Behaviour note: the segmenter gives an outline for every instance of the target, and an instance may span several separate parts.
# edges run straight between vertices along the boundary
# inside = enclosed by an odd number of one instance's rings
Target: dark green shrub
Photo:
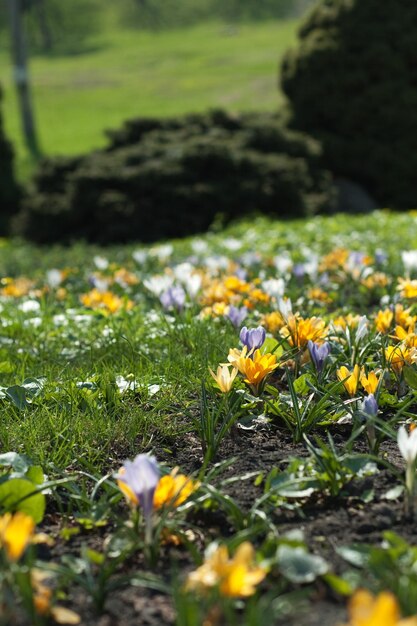
[[[299,32],[299,46],[285,56],[282,68],[282,86],[290,101],[291,126],[308,132],[322,142],[326,166],[337,175],[352,179],[362,184],[381,204],[399,208],[416,207],[417,135],[417,0],[321,0],[305,20]]]
[[[232,116],[220,111],[204,115],[192,115],[168,120],[140,119],[127,122],[121,130],[109,133],[112,142],[107,149],[79,158],[48,159],[43,162],[21,212],[15,222],[15,231],[37,242],[69,241],[76,238],[105,243],[133,240],[151,241],[164,237],[178,237],[206,230],[220,213],[226,221],[256,211],[282,216],[302,216],[333,208],[335,197],[330,174],[322,169],[319,144],[309,137],[282,128],[272,115],[252,115]]]
[[[9,218],[17,210],[18,194],[18,188],[14,178],[13,167],[13,153],[11,145],[5,138],[2,121],[1,110],[0,112],[0,208],[0,234],[4,235],[7,231]],[[0,88],[0,102],[1,104],[2,93]]]

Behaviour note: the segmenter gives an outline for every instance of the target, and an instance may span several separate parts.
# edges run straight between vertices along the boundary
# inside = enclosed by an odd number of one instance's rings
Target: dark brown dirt
[[[353,480],[338,498],[322,495],[310,499],[297,512],[283,508],[272,511],[273,519],[281,535],[293,529],[302,530],[310,551],[326,558],[335,573],[339,574],[347,569],[347,565],[336,552],[336,547],[354,542],[377,544],[381,542],[383,530],[393,530],[411,543],[417,543],[417,527],[404,518],[402,500],[388,501],[382,496],[398,482],[387,469],[380,469],[375,476]],[[70,592],[67,605],[81,614],[84,626],[169,626],[175,624],[175,614],[171,599],[164,594],[139,587],[130,587],[110,593],[102,615],[96,616],[86,593],[75,586]],[[225,471],[221,478],[230,478],[254,472],[266,475],[274,467],[285,468],[285,459],[292,456],[306,456],[305,445],[294,445],[288,432],[277,429],[270,428],[257,432],[239,432],[223,443],[218,460],[234,458],[233,462]],[[286,615],[275,623],[279,626],[333,626],[346,620],[344,600],[337,597],[321,582],[313,587],[307,602],[302,603],[293,616]],[[195,436],[190,433],[155,451],[156,457],[172,466],[179,465],[182,471],[189,473],[199,471],[202,461],[201,447]],[[180,547],[166,547],[154,572],[170,580],[172,568],[180,573],[181,579],[194,565],[186,550]],[[231,535],[232,530],[224,513],[206,512],[192,515],[190,522],[208,538]],[[262,486],[255,486],[253,477],[225,485],[225,491],[236,500],[243,509],[248,510],[262,493]],[[58,542],[52,552],[55,557],[65,552],[77,553],[84,542],[94,549],[100,550],[107,534],[112,529],[106,528],[88,535],[76,536],[66,544]],[[403,466],[395,442],[385,442],[382,446],[382,456],[399,467]],[[127,571],[144,571],[143,559],[139,556],[125,565]],[[342,449],[347,434],[342,429],[334,434],[335,443]],[[373,500],[365,504],[360,496],[371,488],[375,491]],[[57,518],[49,517],[50,532],[56,531]],[[358,441],[355,445],[358,452],[367,452],[365,443]]]

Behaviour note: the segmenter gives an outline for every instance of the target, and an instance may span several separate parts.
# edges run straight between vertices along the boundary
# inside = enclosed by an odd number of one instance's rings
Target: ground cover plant
[[[338,195],[330,172],[322,167],[321,146],[307,135],[288,130],[273,114],[234,114],[218,109],[207,113],[168,118],[140,118],[129,120],[119,129],[109,132],[111,140],[106,148],[77,158],[63,157],[44,159],[21,202],[21,209],[11,222],[11,232],[37,243],[66,243],[79,239],[101,244],[122,243],[134,240],[148,243],[163,238],[181,237],[206,231],[213,223],[226,223],[257,211],[273,216],[310,216],[318,212],[329,212],[337,207]]]
[[[196,625],[204,624],[390,625],[414,626],[417,622],[415,509],[417,354],[417,242],[415,213],[395,215],[382,211],[358,218],[330,217],[275,223],[264,218],[232,226],[224,232],[151,246],[40,248],[16,241],[1,240],[0,433],[0,618],[2,624]]]

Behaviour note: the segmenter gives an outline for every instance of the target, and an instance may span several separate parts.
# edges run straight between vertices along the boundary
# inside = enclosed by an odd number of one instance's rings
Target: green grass
[[[95,41],[95,50],[78,56],[60,57],[39,57],[31,59],[30,68],[33,91],[33,99],[41,145],[45,154],[73,155],[104,146],[106,142],[104,130],[119,127],[124,120],[138,116],[169,116],[216,107],[224,107],[230,110],[274,110],[282,104],[283,98],[277,87],[279,59],[295,39],[296,21],[286,21],[244,25],[230,31],[224,24],[212,23],[180,30],[157,33],[109,30]],[[9,56],[5,49],[0,54],[0,82],[5,89],[4,110],[6,132],[15,145],[19,178],[26,178],[32,167],[22,139]]]
[[[238,345],[237,333],[226,320],[202,320],[199,314],[205,303],[195,304],[177,319],[164,317],[158,300],[142,285],[145,279],[164,272],[165,266],[149,248],[145,261],[138,265],[132,259],[133,246],[115,246],[104,249],[82,244],[69,248],[40,249],[29,244],[3,240],[0,249],[0,276],[30,276],[37,290],[28,297],[41,303],[38,311],[22,311],[19,305],[27,299],[1,298],[3,329],[0,344],[0,387],[20,385],[25,378],[47,378],[44,392],[24,413],[4,399],[0,401],[0,439],[3,451],[12,449],[27,453],[42,463],[51,461],[62,467],[73,462],[101,467],[111,455],[125,456],[152,445],[161,438],[172,437],[184,421],[184,411],[196,406],[202,380],[207,378],[208,366],[215,367],[226,358],[228,346]],[[385,211],[368,216],[345,218],[341,216],[282,222],[273,222],[265,218],[230,226],[224,234],[211,233],[201,238],[208,243],[207,254],[237,258],[244,253],[260,252],[261,257],[246,268],[253,279],[264,266],[270,278],[278,276],[270,259],[288,251],[295,263],[340,247],[372,252],[381,247],[389,257],[383,269],[400,276],[404,272],[399,252],[405,239],[409,249],[417,249],[417,239],[409,228],[416,218],[411,214],[393,215]],[[137,275],[140,284],[125,289],[113,283],[109,289],[131,299],[135,304],[131,312],[107,317],[83,307],[79,298],[91,289],[90,277],[97,270],[92,261],[95,255],[105,256],[111,264],[105,274],[111,280],[115,269],[125,267]],[[383,294],[392,299],[396,293],[395,279],[382,290],[364,289],[358,275],[357,282],[347,281],[326,286],[333,299],[330,308],[334,317],[342,310],[372,315]],[[54,268],[72,268],[65,281],[66,298],[58,301],[45,287],[47,269]],[[138,393],[109,398],[108,391],[118,375],[137,380]],[[191,257],[193,239],[173,242],[173,254],[167,264],[173,266]],[[296,303],[306,288],[293,277],[284,291]],[[300,310],[305,314],[322,314],[327,308],[304,299]],[[227,248],[230,237],[242,242],[242,248],[236,253]],[[161,385],[161,392],[154,397],[148,397],[148,385]],[[94,392],[76,385],[91,380],[98,386]],[[255,313],[250,325],[260,323]],[[262,311],[272,311],[274,306],[268,304]]]

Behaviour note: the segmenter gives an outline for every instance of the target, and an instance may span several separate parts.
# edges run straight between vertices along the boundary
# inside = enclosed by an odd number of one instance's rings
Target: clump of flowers
[[[149,544],[152,540],[153,520],[153,512],[165,506],[179,507],[198,487],[199,483],[182,474],[178,474],[178,469],[173,470],[170,475],[161,477],[161,472],[155,457],[144,454],[138,454],[133,461],[126,461],[116,476],[118,485],[127,500],[132,507],[141,507],[145,523],[145,543]]]
[[[384,591],[375,596],[367,590],[359,589],[355,593],[350,600],[348,608],[349,623],[341,626],[417,626],[417,616],[401,619],[399,604],[395,596],[391,592]]]
[[[108,291],[101,291],[95,287],[89,292],[80,296],[80,300],[84,306],[93,309],[98,310],[106,314],[114,314],[119,312],[122,310],[130,310],[133,306],[133,302],[127,299],[121,298],[112,292]]]
[[[244,376],[244,380],[250,387],[253,393],[257,396],[261,392],[266,379],[279,365],[276,355],[271,353],[262,354],[259,349],[249,351],[246,344],[242,350],[234,349],[230,349],[228,357],[228,362]]]
[[[222,596],[233,597],[247,597],[254,594],[257,586],[265,577],[267,573],[266,568],[256,563],[255,556],[255,551],[251,543],[243,542],[236,551],[234,556],[230,558],[227,546],[211,546],[207,552],[204,563],[194,571],[189,574],[185,586],[186,591],[195,591],[203,593],[216,587]]]
[[[324,320],[315,316],[308,318],[303,318],[297,313],[295,314],[290,314],[286,321],[286,325],[279,330],[282,337],[286,338],[290,346],[302,349],[306,348],[309,341],[320,343],[324,341],[328,333],[328,329]]]
[[[388,346],[385,350],[385,357],[388,363],[391,368],[398,376],[401,375],[403,369],[405,365],[409,365],[416,361],[416,352],[415,348],[409,348],[403,344],[399,344],[395,346]]]

